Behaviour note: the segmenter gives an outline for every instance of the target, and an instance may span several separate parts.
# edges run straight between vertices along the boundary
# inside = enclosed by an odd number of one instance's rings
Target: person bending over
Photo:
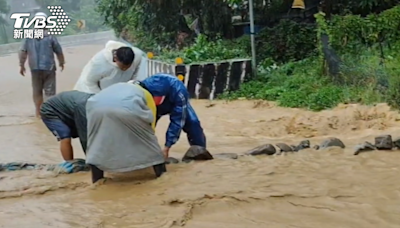
[[[69,161],[74,159],[74,154],[71,142],[71,138],[79,138],[83,151],[86,152],[87,133],[86,124],[86,110],[85,108],[87,101],[92,95],[87,93],[76,91],[65,91],[67,92],[62,92],[52,97],[43,103],[40,110],[41,119],[46,126],[50,130],[60,143],[60,149],[62,156],[65,161]]]
[[[154,98],[157,108],[157,122],[163,115],[170,115],[170,123],[166,135],[166,140],[163,151],[165,157],[168,158],[170,149],[178,140],[182,130],[187,134],[188,141],[191,146],[194,145],[200,146],[206,148],[206,138],[202,127],[201,126],[200,121],[189,102],[189,93],[182,81],[180,81],[177,77],[166,74],[156,74],[141,81],[130,81],[130,83],[142,85],[141,86],[150,92]]]
[[[108,41],[104,49],[97,53],[85,66],[81,73],[80,77],[75,85],[74,90],[89,93],[97,93],[111,85],[120,82],[127,82],[135,78],[139,69],[143,53],[140,49],[133,47],[128,47],[125,43],[114,41]]]
[[[128,172],[153,166],[155,172],[157,177],[166,172],[165,165],[165,160],[162,151],[155,134],[156,108],[155,103],[151,94],[140,86],[127,83],[116,83],[99,92],[88,100],[86,107],[88,134],[86,163],[91,166],[93,183],[104,177],[104,172]]]

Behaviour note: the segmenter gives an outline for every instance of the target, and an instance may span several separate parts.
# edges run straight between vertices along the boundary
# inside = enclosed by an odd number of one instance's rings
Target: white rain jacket
[[[106,43],[105,48],[96,54],[86,65],[83,69],[81,73],[80,77],[74,87],[74,89],[82,92],[91,93],[97,93],[111,85],[120,82],[126,82],[133,79],[137,77],[137,73],[141,64],[142,57],[144,53],[139,48],[131,47],[134,52],[135,56],[134,60],[130,68],[126,71],[122,71],[113,60],[112,50],[114,50],[127,45],[121,42],[111,40]]]

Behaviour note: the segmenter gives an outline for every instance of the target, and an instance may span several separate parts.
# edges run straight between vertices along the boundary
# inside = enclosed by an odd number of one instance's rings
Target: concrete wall
[[[115,39],[115,35],[113,31],[104,31],[106,32],[101,32],[85,34],[80,35],[64,36],[57,37],[62,46],[72,46],[77,45],[92,44],[104,42],[111,39]],[[19,52],[18,51],[20,47],[20,42],[15,42],[17,43],[12,43],[8,44],[0,45],[0,55],[4,55],[12,53]]]

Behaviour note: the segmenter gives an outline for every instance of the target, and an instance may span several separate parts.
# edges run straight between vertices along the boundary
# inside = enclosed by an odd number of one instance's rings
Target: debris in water
[[[330,137],[332,138],[329,138],[325,140],[320,144],[319,149],[324,149],[330,147],[336,147],[345,148],[345,146],[343,142],[339,139],[334,137]]]
[[[250,155],[255,156],[264,154],[267,155],[272,155],[276,153],[276,148],[271,144],[265,144],[263,145],[262,145],[252,149],[245,153],[246,155]]]
[[[279,153],[280,154],[284,152],[292,152],[294,151],[293,148],[288,145],[284,143],[277,143],[276,145],[279,149],[280,150]]]
[[[356,146],[354,151],[354,155],[357,155],[361,153],[362,152],[373,151],[377,149],[372,143],[366,141],[362,144],[360,144]]]
[[[298,146],[293,147],[294,151],[299,151],[305,149],[310,148],[310,141],[308,140],[304,140],[300,142]]]
[[[213,158],[213,157],[207,149],[203,147],[199,146],[191,146],[185,154],[182,159],[183,162],[188,162],[196,160],[212,160]]]
[[[379,150],[392,150],[393,148],[393,143],[391,135],[380,135],[382,136],[375,137],[375,147]]]
[[[395,138],[397,139],[393,140],[393,145],[395,148],[400,149],[400,138]]]

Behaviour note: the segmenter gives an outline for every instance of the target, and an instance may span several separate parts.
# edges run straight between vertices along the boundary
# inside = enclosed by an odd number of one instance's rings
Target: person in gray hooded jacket
[[[54,54],[54,52],[57,56],[60,67],[62,71],[64,68],[65,61],[62,48],[56,37],[49,34],[45,28],[44,33],[44,37],[39,39],[27,39],[23,40],[19,53],[20,73],[24,77],[26,72],[25,65],[26,59],[28,59],[30,70],[31,70],[33,98],[36,110],[36,117],[40,117],[40,108],[43,102],[44,98],[46,99],[56,94],[56,64]],[[43,13],[37,13],[36,16],[47,16]]]

